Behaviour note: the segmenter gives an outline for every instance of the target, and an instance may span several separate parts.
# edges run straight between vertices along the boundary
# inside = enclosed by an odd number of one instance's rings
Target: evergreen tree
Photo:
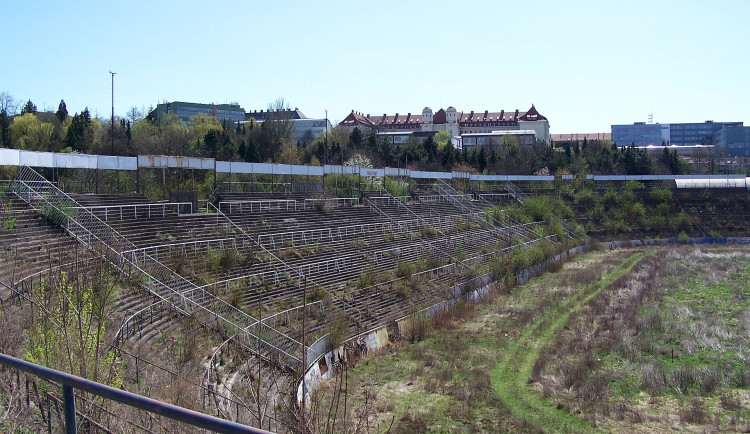
[[[79,114],[74,115],[71,124],[68,129],[66,140],[67,145],[75,151],[84,153],[87,151],[93,140],[92,121],[87,107]]]
[[[58,109],[56,113],[56,117],[61,124],[65,121],[68,116],[68,112],[64,100],[61,100],[59,104]]]
[[[27,102],[22,109],[21,113],[19,114],[23,115],[28,113],[35,114],[37,113],[37,109],[36,105],[33,104],[31,100],[28,100]]]
[[[359,149],[363,143],[364,139],[363,135],[361,131],[357,126],[352,131],[349,136],[349,140],[348,145],[351,148],[355,149]]]
[[[422,143],[422,148],[424,149],[424,153],[426,157],[427,162],[432,162],[435,160],[437,153],[437,145],[432,134]]]
[[[498,162],[498,156],[496,152],[494,147],[492,148],[491,149],[489,159],[489,165],[491,166],[495,166]]]
[[[474,166],[476,167],[478,162],[477,157],[477,153],[476,149],[472,149],[471,153],[470,153],[467,162],[468,160],[469,165]]]
[[[246,156],[245,161],[250,162],[260,162],[261,158],[258,150],[252,137],[250,137],[248,145],[246,151]]]
[[[0,147],[7,148],[11,148],[13,147],[11,142],[9,130],[11,122],[11,120],[4,108],[0,112]]]
[[[487,161],[485,148],[481,147],[479,154],[477,158],[477,162],[480,173],[485,171],[484,170],[486,169],[487,165]]]
[[[238,148],[238,153],[240,157],[243,161],[248,162],[248,156],[246,147],[244,139],[242,139]]]

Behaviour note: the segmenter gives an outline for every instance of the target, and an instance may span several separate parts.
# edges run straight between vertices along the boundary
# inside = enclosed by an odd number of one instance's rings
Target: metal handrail
[[[331,198],[309,199],[311,198],[304,199],[303,206],[303,210],[307,210],[307,204],[312,203],[314,207],[316,203],[321,203],[327,204],[331,202],[338,203],[342,203],[344,207],[348,204],[351,206],[359,205],[359,197],[353,197],[341,198],[337,197],[335,198]]]
[[[206,240],[197,240],[174,243],[162,244],[126,250],[121,253],[124,254],[145,254],[148,250],[153,250],[158,259],[158,250],[166,248],[171,252],[172,247],[181,247],[184,253],[186,246],[193,246],[193,250],[197,253],[198,246],[205,244],[206,248],[210,248],[211,244],[217,244],[223,249],[224,243],[228,243],[232,245],[232,248],[236,248],[236,238],[231,237],[229,238],[214,238]]]
[[[328,290],[325,286],[316,284],[311,278],[307,280],[318,286],[322,289],[333,299],[340,303],[346,308],[345,311],[356,311],[361,317],[363,314],[358,307],[344,300],[334,293]],[[212,204],[209,205],[214,208],[217,215],[217,220],[221,216],[232,226],[242,234],[246,238],[252,241],[255,241],[244,230],[218,208]],[[295,269],[263,246],[258,243],[258,247],[269,256],[269,261],[276,260],[284,268],[292,272],[297,272]],[[303,366],[304,371],[310,366],[310,362],[308,360],[308,366]],[[302,281],[298,282],[298,284],[303,285]],[[301,351],[306,351],[304,347]]]
[[[0,353],[0,364],[61,384],[62,388],[65,426],[67,433],[77,433],[75,402],[75,388],[104,398],[192,425],[201,428],[223,433],[269,433],[267,431],[190,410],[160,401],[108,386],[94,381],[25,361],[17,358]]]
[[[256,341],[261,342],[281,359],[282,354],[295,364],[301,362],[300,358],[289,353],[297,352],[293,349],[300,345],[297,341],[261,323],[251,316],[207,292],[198,288],[192,283],[148,255],[142,254],[142,261],[135,257],[131,259],[121,253],[124,247],[130,247],[132,251],[135,246],[91,212],[84,209],[75,209],[75,218],[66,213],[79,204],[71,198],[27,166],[23,166],[13,186],[17,186],[15,193],[32,205],[32,190],[34,195],[34,200],[42,200],[45,209],[49,210],[50,217],[64,228],[72,236],[84,244],[92,246],[92,241],[98,242],[105,249],[101,254],[117,267],[130,266],[147,278],[147,283],[154,283],[167,290],[166,294],[160,294],[150,285],[141,285],[147,290],[176,308],[179,304],[185,309],[204,312],[224,325],[241,332],[247,343],[242,343],[253,352],[250,342]],[[247,322],[242,327],[226,317],[226,314],[232,314]],[[260,338],[261,333],[277,339],[276,344]],[[77,219],[88,218],[87,224],[91,226],[93,233]],[[288,351],[279,347],[283,341],[292,347]],[[113,239],[112,243],[120,247],[116,248],[99,236]],[[57,203],[51,203],[43,193],[47,193]],[[211,308],[190,297],[195,297],[204,303],[207,301]],[[29,184],[36,185],[40,191],[31,188]],[[68,205],[63,211],[58,206]],[[147,266],[152,271],[145,271]],[[107,250],[112,257],[106,255]],[[170,286],[163,282],[171,282]]]
[[[252,213],[254,208],[253,205],[257,205],[257,211],[262,213],[264,206],[262,205],[267,205],[266,209],[267,211],[278,210],[282,210],[281,205],[285,204],[285,210],[290,211],[290,204],[293,204],[293,210],[297,211],[297,201],[293,199],[266,199],[264,200],[243,200],[221,201],[220,200],[218,208],[222,208],[223,205],[229,205],[229,212],[231,215],[233,205],[239,205],[240,211],[241,214],[243,211],[243,205],[250,204],[250,212]],[[278,205],[273,209],[272,205]]]
[[[84,209],[92,212],[95,210],[104,210],[104,222],[108,221],[109,209],[119,209],[119,219],[123,220],[123,209],[133,207],[133,218],[138,219],[137,212],[139,207],[141,208],[146,207],[148,211],[147,218],[151,218],[151,207],[162,207],[162,212],[161,217],[166,217],[166,208],[174,206],[177,215],[180,215],[180,207],[184,206],[188,206],[192,215],[193,211],[193,202],[165,202],[163,203],[146,203],[132,204],[110,205],[100,205],[90,206],[80,205],[71,209]]]

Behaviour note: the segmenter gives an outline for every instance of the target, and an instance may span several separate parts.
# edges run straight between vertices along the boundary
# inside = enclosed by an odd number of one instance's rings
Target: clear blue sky
[[[374,114],[419,113],[426,106],[436,109],[453,105],[460,111],[527,110],[533,103],[550,121],[552,133],[608,132],[611,124],[645,121],[651,112],[656,122],[750,121],[750,58],[748,54],[750,1],[528,1],[406,1],[340,2],[286,1],[256,2],[156,1],[116,2],[11,1],[2,5],[2,48],[0,52],[0,90],[24,101],[30,99],[41,109],[55,109],[62,98],[72,114],[88,106],[93,113],[109,118],[111,101],[109,69],[115,72],[115,114],[123,117],[130,107],[147,108],[162,101],[239,102],[246,110],[263,109],[280,97],[310,117],[323,117],[325,108],[332,122],[343,119],[351,110]]]

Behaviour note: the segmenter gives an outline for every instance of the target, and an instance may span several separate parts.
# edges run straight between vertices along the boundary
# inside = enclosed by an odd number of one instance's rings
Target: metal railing
[[[347,301],[330,291],[325,286],[317,284],[314,280],[305,278],[298,281],[297,285],[306,285],[309,283],[317,286],[325,292],[333,301],[339,305],[342,311],[350,315],[357,313],[356,317],[358,321],[363,317],[363,313],[358,307]],[[293,273],[298,272],[298,270],[291,266],[260,244],[256,244],[269,258],[269,265],[272,266],[274,261],[283,269]],[[241,227],[225,214],[217,207],[210,204],[213,208],[217,215],[217,222],[222,219],[241,234],[244,237],[249,240],[254,241]],[[311,365],[308,359],[308,366],[304,366],[302,370],[306,370]]]
[[[178,251],[181,255],[186,256],[191,253],[194,255],[208,251],[212,247],[222,250],[228,246],[233,249],[237,249],[237,242],[236,238],[217,238],[213,239],[188,241],[175,243],[163,244],[133,249],[123,251],[122,255],[130,255],[133,261],[140,257],[150,256],[158,260],[160,254],[166,254],[171,255],[174,250]]]
[[[206,324],[212,324],[230,335],[239,334],[238,342],[252,352],[257,348],[262,349],[262,356],[283,366],[297,367],[301,361],[302,348],[299,342],[261,323],[256,319],[210,293],[198,287],[145,253],[134,258],[121,254],[127,250],[135,250],[135,246],[91,212],[80,207],[78,203],[27,166],[19,168],[18,176],[12,185],[13,192],[67,231],[70,235],[107,259],[110,263],[128,273],[135,271],[140,274],[142,287],[178,310],[198,315]]]
[[[62,388],[65,427],[66,433],[73,434],[77,432],[77,426],[75,400],[75,390],[85,391],[104,398],[156,414],[200,428],[222,433],[267,433],[267,431],[251,427],[197,412],[112,387],[77,376],[35,364],[0,353],[0,364],[16,369],[59,384]]]
[[[230,214],[235,210],[239,210],[240,213],[245,212],[255,212],[288,210],[297,210],[298,201],[291,199],[268,199],[264,200],[250,200],[228,201],[219,201],[219,209],[227,209]]]
[[[138,213],[139,207],[142,211],[142,216],[149,219],[153,216],[166,217],[168,207],[171,211],[173,207],[176,214],[180,216],[182,209],[187,209],[189,214],[193,213],[193,202],[166,202],[164,203],[130,204],[114,205],[79,206],[74,209],[84,209],[93,212],[104,210],[104,222],[108,221],[110,215],[113,215],[121,220],[132,217],[133,219],[137,219],[139,215]],[[152,209],[156,209],[157,213],[152,214]],[[132,207],[132,214],[128,210]],[[161,213],[157,212],[161,207]],[[147,212],[143,212],[144,207]]]
[[[348,206],[353,207],[359,205],[359,198],[355,197],[349,197],[347,198],[333,198],[311,199],[304,199],[303,206],[303,210],[309,209],[307,207],[313,208],[322,206],[327,207],[344,207]]]

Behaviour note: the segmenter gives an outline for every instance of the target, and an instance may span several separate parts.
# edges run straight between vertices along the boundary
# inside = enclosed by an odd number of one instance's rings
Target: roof
[[[497,122],[507,122],[514,123],[520,121],[531,121],[548,120],[538,112],[533,105],[528,111],[524,112],[518,110],[510,111],[490,112],[486,110],[482,112],[463,112],[457,113],[457,122],[463,126],[471,126],[476,123]],[[353,110],[345,119],[339,123],[348,126],[356,126],[361,125],[370,127],[379,126],[385,127],[399,125],[407,125],[416,128],[423,123],[422,114],[399,114],[389,115],[385,113],[381,116],[376,116],[364,115]],[[446,123],[446,111],[442,108],[433,114],[433,124],[441,124]]]
[[[551,140],[555,142],[576,141],[581,141],[585,139],[588,141],[592,140],[607,139],[611,139],[611,133],[566,133],[564,134],[551,134],[550,136]]]
[[[259,121],[264,120],[268,117],[270,113],[274,113],[274,115],[283,115],[282,118],[287,119],[308,119],[298,108],[291,110],[260,110],[247,111],[245,114],[245,119],[248,120],[252,118]]]
[[[534,121],[547,120],[547,118],[542,115],[538,112],[533,104],[532,104],[531,108],[525,113],[520,117],[520,120],[525,121]]]

